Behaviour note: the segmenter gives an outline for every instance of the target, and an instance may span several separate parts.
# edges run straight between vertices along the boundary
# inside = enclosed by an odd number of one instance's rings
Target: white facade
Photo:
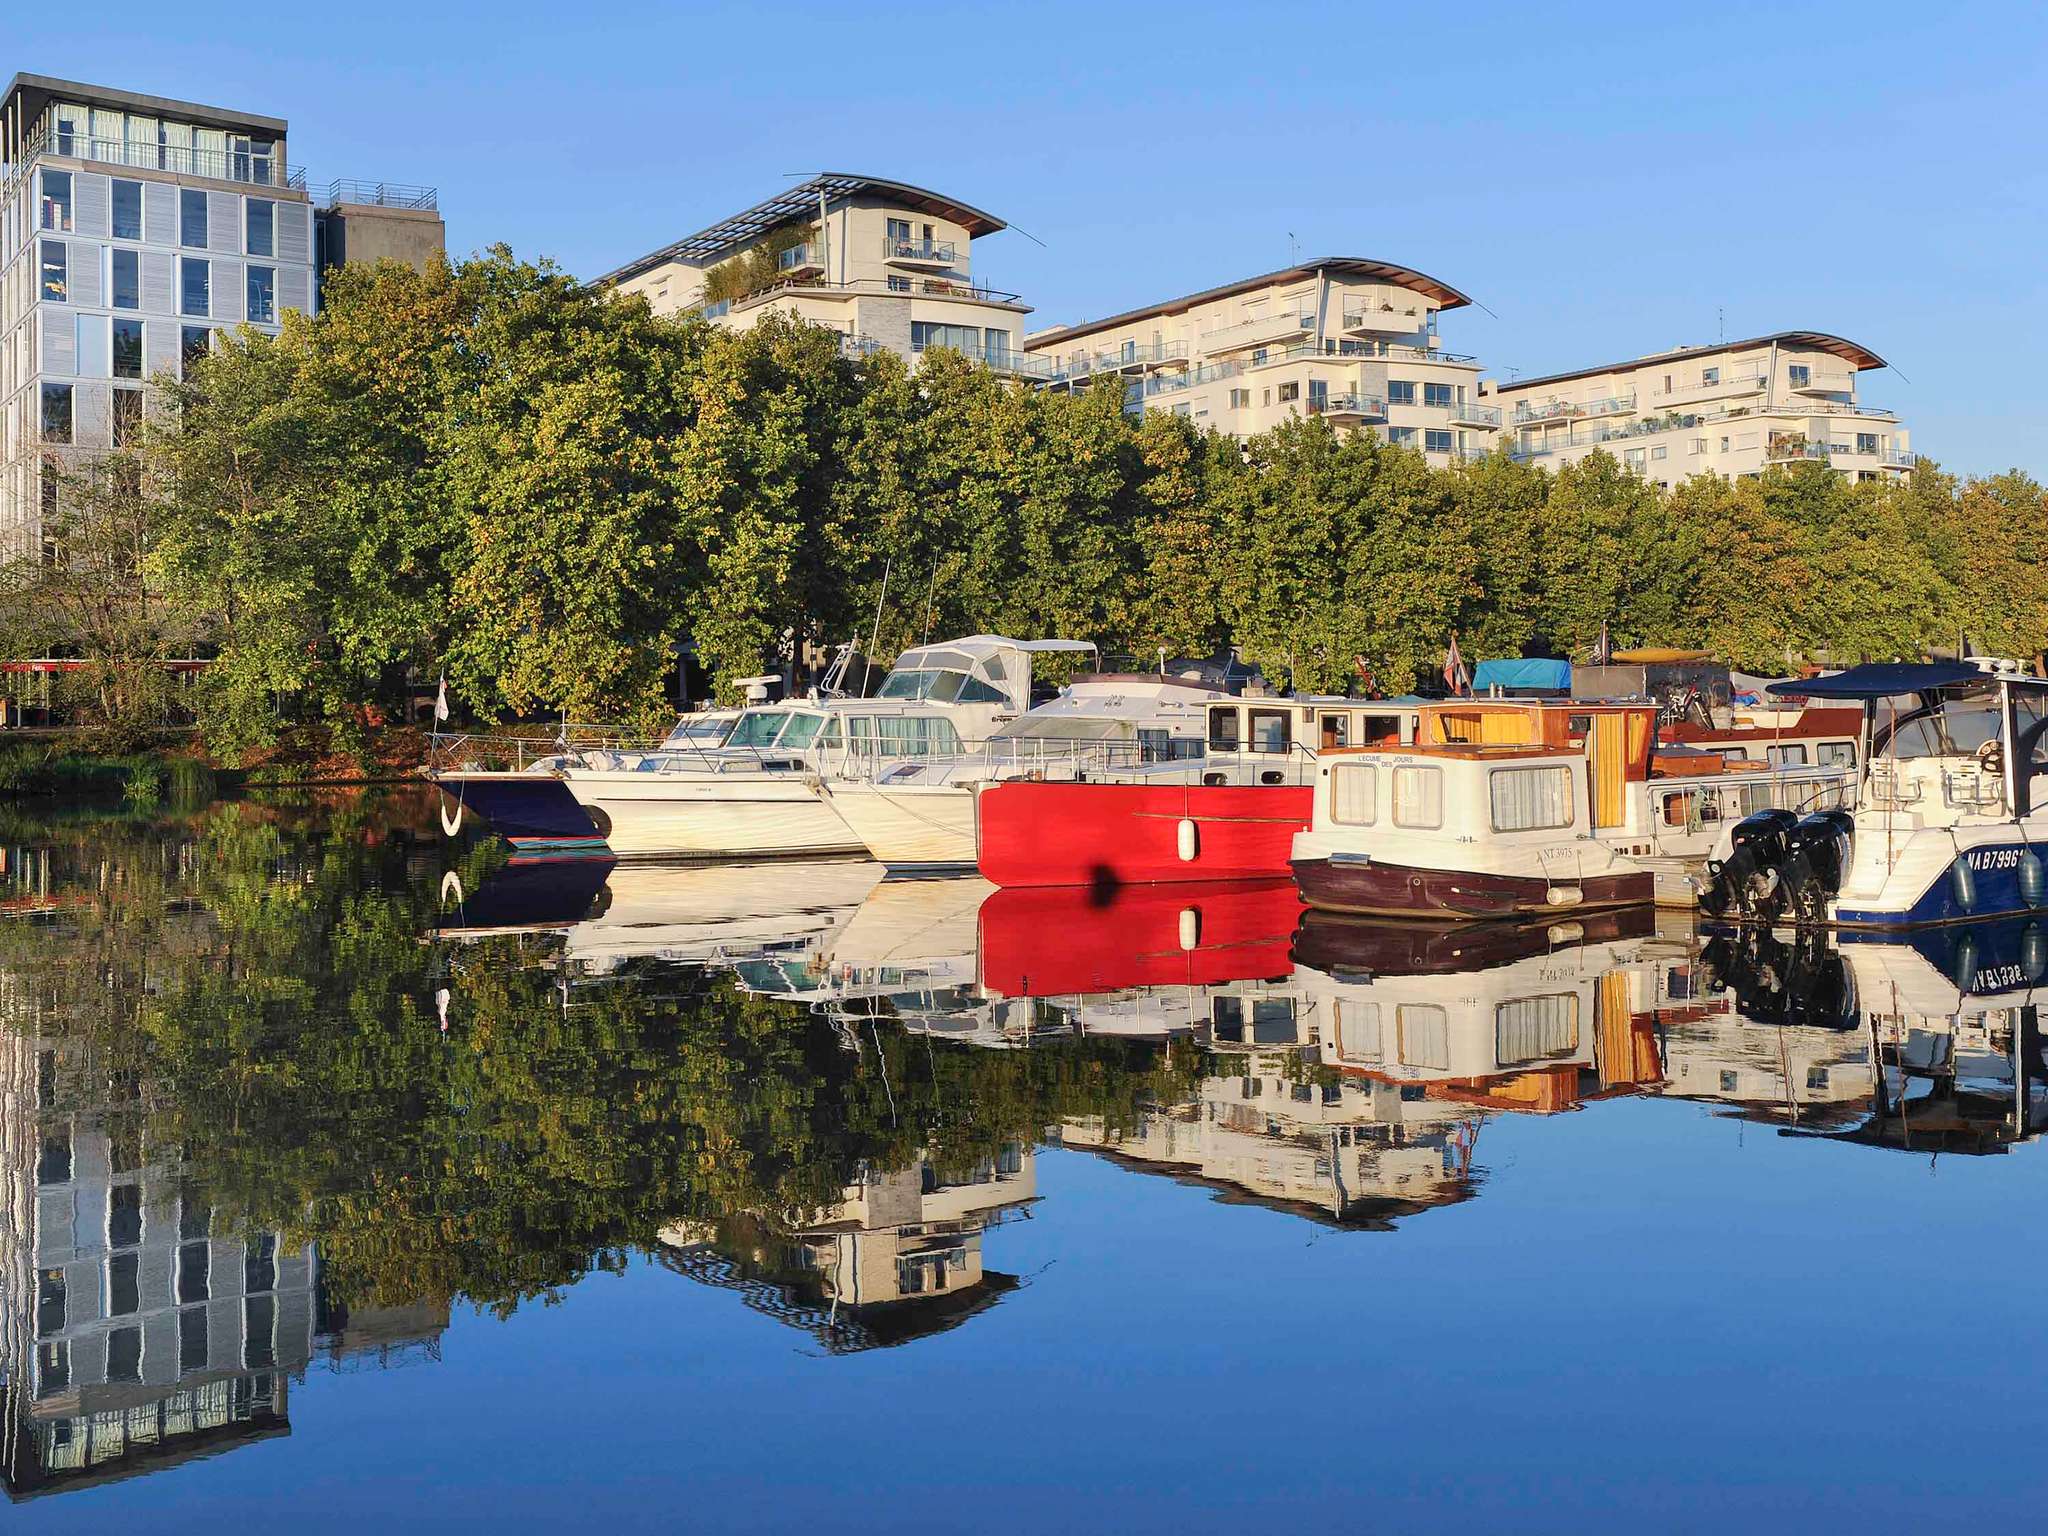
[[[1859,480],[1907,475],[1915,463],[1908,432],[1891,411],[1858,403],[1858,373],[1886,366],[1882,358],[1855,343],[1821,333],[1787,332],[1713,347],[1692,347],[1596,368],[1505,383],[1486,381],[1481,392],[1501,410],[1510,451],[1519,459],[1556,468],[1603,448],[1633,471],[1670,489],[1704,471],[1730,479],[1761,474],[1766,467],[1817,459]]]
[[[718,324],[745,330],[769,312],[793,315],[837,332],[851,354],[886,349],[914,359],[928,347],[946,346],[1007,373],[1025,372],[1034,365],[1021,352],[1023,318],[1030,310],[1015,294],[984,287],[971,275],[973,238],[1003,230],[1004,222],[967,205],[906,184],[827,173],[598,279],[623,294],[643,294],[657,314],[699,313]],[[797,233],[807,238],[778,252],[775,278],[747,296],[708,301],[707,281],[712,271],[767,244],[782,245]]]
[[[1338,428],[1358,429],[1414,447],[1440,465],[1480,456],[1491,450],[1501,422],[1498,408],[1479,399],[1479,367],[1473,359],[1438,347],[1438,314],[1468,304],[1465,294],[1412,269],[1356,258],[1329,257],[1094,322],[1034,333],[1025,345],[1050,368],[1047,383],[1083,388],[1104,375],[1122,376],[1133,408],[1167,410],[1239,439],[1267,431],[1293,416],[1322,415]]]
[[[142,417],[144,380],[181,371],[185,358],[210,345],[216,330],[246,323],[273,332],[284,309],[312,310],[315,288],[312,208],[300,174],[287,169],[284,121],[33,76],[16,76],[0,106],[0,550],[28,554],[41,545],[43,516],[58,488],[44,464],[71,464],[125,442]]]

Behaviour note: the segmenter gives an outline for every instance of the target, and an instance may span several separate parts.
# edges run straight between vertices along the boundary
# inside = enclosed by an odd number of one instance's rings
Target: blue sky
[[[835,169],[917,182],[990,210],[1015,227],[976,246],[976,275],[1037,305],[1033,324],[1083,319],[1285,265],[1292,251],[1392,259],[1442,277],[1485,305],[1445,317],[1445,345],[1478,354],[1492,375],[1549,372],[1691,343],[1804,327],[1852,336],[1896,365],[1863,381],[1864,400],[1898,409],[1920,450],[1963,472],[2047,471],[2042,259],[2048,184],[2038,133],[2048,82],[2048,13],[2018,4],[1620,7],[1137,4],[869,7],[778,4],[592,8],[366,4],[217,9],[107,4],[89,28],[73,9],[17,6],[0,26],[0,72],[28,69],[288,116],[295,156],[312,173],[437,184],[456,253],[501,241],[589,277],[760,199],[795,172]]]

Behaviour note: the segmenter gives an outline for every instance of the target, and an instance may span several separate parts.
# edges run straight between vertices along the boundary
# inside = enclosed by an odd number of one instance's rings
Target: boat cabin
[[[874,697],[897,702],[996,706],[1020,714],[1032,707],[1032,657],[1040,653],[1095,653],[1096,647],[1087,642],[1058,640],[1021,641],[999,636],[979,635],[912,648],[900,653]]]
[[[1268,697],[1246,696],[1212,703],[1208,706],[1205,784],[1240,783],[1273,785],[1305,783],[1304,760],[1325,752],[1352,747],[1402,744],[1415,741],[1420,702],[1409,700],[1366,700],[1340,696],[1297,695]]]

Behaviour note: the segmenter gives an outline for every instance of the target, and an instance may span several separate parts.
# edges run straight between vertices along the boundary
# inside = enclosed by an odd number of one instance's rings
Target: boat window
[[[1359,744],[1399,744],[1401,740],[1402,717],[1391,715],[1364,715],[1359,720]]]
[[[930,716],[874,716],[873,725],[876,752],[888,756],[919,756],[954,753],[960,751],[960,741],[956,730],[950,721]]]
[[[1215,1040],[1228,1043],[1242,1043],[1244,1036],[1244,1016],[1242,1000],[1236,997],[1223,996],[1212,999],[1212,1035]]]
[[[810,714],[798,714],[790,717],[788,727],[778,743],[781,748],[794,751],[800,751],[812,746],[825,722],[825,716]]]
[[[1376,767],[1369,764],[1346,762],[1337,764],[1332,771],[1331,815],[1334,822],[1345,825],[1373,825],[1376,813]]]
[[[1823,742],[1818,745],[1818,761],[1823,766],[1854,766],[1856,759],[1856,750],[1854,744],[1849,742]]]
[[[1007,702],[1006,696],[997,688],[988,682],[970,676],[962,679],[958,695],[959,702],[1001,704]]]
[[[1952,752],[1958,755],[1974,755],[1983,744],[2002,738],[2002,721],[1995,701],[1975,698],[1948,701],[1943,705],[1942,722]]]
[[[1321,748],[1327,750],[1349,745],[1349,721],[1347,716],[1341,713],[1324,713],[1321,718]]]
[[[1578,1049],[1578,995],[1571,992],[1507,1000],[1495,1005],[1496,1061],[1504,1067],[1570,1055]]]
[[[962,684],[968,680],[960,672],[929,670],[898,671],[891,672],[878,692],[881,698],[911,701],[955,702],[959,696]]]
[[[823,747],[835,747],[842,744],[842,732],[840,719],[831,718],[819,739],[819,745]]]
[[[1288,710],[1252,709],[1249,713],[1251,750],[1262,753],[1285,753],[1291,749],[1291,720]]]
[[[1933,718],[1923,717],[1905,722],[1891,736],[1887,745],[1887,754],[1895,758],[1908,759],[1938,756],[1943,752]]]
[[[1685,827],[1715,822],[1720,819],[1718,796],[1713,790],[1695,789],[1669,793],[1662,798],[1661,819],[1666,826]]]
[[[1808,756],[1805,744],[1782,744],[1770,746],[1767,750],[1767,761],[1772,768],[1782,768],[1808,765]]]
[[[747,711],[735,723],[724,745],[737,748],[764,748],[774,745],[790,717],[783,711]]]
[[[1235,707],[1220,707],[1209,710],[1209,724],[1208,743],[1210,751],[1221,752],[1234,752],[1240,750],[1239,713]]]
[[[1396,826],[1426,829],[1440,828],[1442,824],[1442,799],[1441,770],[1433,766],[1396,767],[1392,776],[1393,819]]]
[[[1506,832],[1570,827],[1573,821],[1572,775],[1569,768],[1560,765],[1534,768],[1500,768],[1492,770],[1489,777],[1492,826],[1495,831]]]
[[[1271,1045],[1292,1043],[1296,1037],[1293,999],[1288,997],[1256,999],[1252,1006],[1252,1043]]]
[[[1448,1070],[1449,1060],[1447,1011],[1439,1005],[1404,1005],[1397,1006],[1396,1018],[1399,1058],[1403,1065],[1439,1070]]]

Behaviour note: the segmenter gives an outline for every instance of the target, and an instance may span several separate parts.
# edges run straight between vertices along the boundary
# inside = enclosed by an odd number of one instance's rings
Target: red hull
[[[1303,906],[1291,880],[1187,885],[1158,884],[1104,892],[1072,887],[1011,888],[987,897],[979,912],[981,983],[1002,996],[1059,996],[1106,993],[1141,987],[1203,985],[1285,976],[1292,970],[1291,943]]]
[[[1310,824],[1313,791],[1308,787],[1096,784],[1006,782],[982,790],[977,803],[980,873],[998,886],[1080,886],[1109,890],[1122,885],[1281,878],[1289,875],[1292,837]],[[1181,821],[1195,822],[1195,857],[1181,858]]]

